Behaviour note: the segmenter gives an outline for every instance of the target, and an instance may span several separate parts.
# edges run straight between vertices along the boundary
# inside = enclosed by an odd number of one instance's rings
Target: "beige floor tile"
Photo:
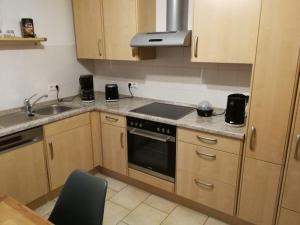
[[[121,222],[116,225],[129,225],[125,223],[126,222],[121,221]]]
[[[114,190],[114,191],[118,191],[118,192],[122,190],[123,189],[128,186],[126,183],[119,181],[110,177],[107,177],[106,179],[108,183],[108,187]]]
[[[163,221],[162,225],[204,225],[208,217],[205,215],[195,211],[182,206],[179,206],[173,210],[171,214]]]
[[[206,221],[205,225],[230,225],[226,223],[210,217],[209,219],[208,217],[207,223]]]
[[[114,189],[108,188],[107,191],[106,196],[106,200],[107,200],[111,199],[114,195],[118,193],[119,192],[112,190]]]
[[[107,176],[103,174],[99,173],[95,173],[97,174],[94,174],[94,176],[99,177],[105,179],[107,178]]]
[[[147,198],[144,202],[144,203],[149,205],[153,207],[169,214],[177,205],[177,204],[160,197],[159,197],[155,195],[151,195],[151,196]]]
[[[125,216],[129,214],[130,211],[120,206],[109,201],[106,201],[105,206],[104,217],[103,221],[103,225],[115,225],[119,223]]]
[[[150,195],[149,193],[137,188],[130,186],[128,186],[122,190],[109,200],[124,207],[130,210],[132,210],[135,208]]]
[[[145,204],[141,204],[124,219],[124,222],[130,225],[158,225],[169,215]]]
[[[54,207],[55,203],[55,201],[53,200],[51,201],[50,201],[40,207],[35,210],[35,212],[39,214],[40,216],[44,216],[51,213]]]

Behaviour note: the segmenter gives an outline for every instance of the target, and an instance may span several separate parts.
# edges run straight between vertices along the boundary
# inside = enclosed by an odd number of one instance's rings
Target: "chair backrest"
[[[65,184],[61,193],[48,220],[56,225],[102,225],[104,210],[105,200],[107,188],[107,181],[98,177],[93,176],[87,173],[82,171],[76,170],[70,175]]]

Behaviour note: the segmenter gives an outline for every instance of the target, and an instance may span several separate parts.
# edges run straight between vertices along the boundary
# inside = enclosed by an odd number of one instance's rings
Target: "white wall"
[[[190,62],[190,48],[157,48],[157,58],[153,60],[138,62],[106,61],[95,61],[95,89],[104,91],[105,84],[115,82],[119,84],[120,93],[125,94],[129,94],[127,87],[127,83],[131,81],[138,82],[139,88],[133,91],[136,96],[147,97],[159,99],[196,104],[203,100],[208,100],[216,107],[226,108],[227,97],[229,94],[237,92],[244,93],[249,93],[251,74],[251,66],[247,65],[203,64]],[[166,27],[166,0],[157,0],[157,18],[156,31],[165,31]],[[189,0],[189,14],[188,27],[192,30],[192,0]]]
[[[48,41],[43,44],[46,48],[42,49],[6,48],[0,46],[0,110],[22,106],[24,98],[29,96],[33,93],[47,93],[48,84],[53,83],[58,83],[61,87],[63,97],[72,95],[78,92],[78,78],[80,74],[89,73],[87,69],[78,62],[76,58],[75,45],[71,4],[71,0],[0,0],[0,27],[4,32],[8,29],[15,29],[16,35],[20,35],[19,21],[23,17],[33,18],[36,32],[38,36],[47,37]],[[55,96],[55,93],[49,93],[52,100]]]

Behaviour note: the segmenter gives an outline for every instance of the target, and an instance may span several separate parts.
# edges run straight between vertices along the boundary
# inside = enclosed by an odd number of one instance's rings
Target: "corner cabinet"
[[[104,59],[104,40],[103,25],[102,4],[102,0],[73,0],[73,7],[74,23],[76,40],[77,52],[77,57],[83,59]]]
[[[50,189],[53,190],[62,186],[65,182],[68,176],[76,169],[81,169],[87,171],[93,169],[93,157],[92,142],[90,120],[89,112],[81,115],[73,117],[49,124],[44,126],[45,144],[48,147],[46,152],[48,165],[50,185]]]
[[[78,58],[98,59],[123,60],[135,61],[145,59],[151,59],[155,57],[155,48],[131,48],[130,45],[131,38],[137,33],[154,31],[156,28],[156,0],[84,0],[73,0],[73,8],[75,31],[76,35],[77,53]]]
[[[296,0],[280,1],[282,0],[263,0],[262,6],[261,18],[256,59],[252,82],[252,88],[247,132],[246,136],[245,159],[242,175],[240,202],[238,216],[247,221],[257,225],[274,225],[276,220],[280,186],[282,178],[284,161],[288,147],[288,141],[290,133],[291,122],[299,76],[298,66],[300,62],[299,58],[300,28],[300,2]]]
[[[192,59],[191,57],[192,62],[228,63],[238,63],[253,64],[255,57],[259,24],[261,5],[261,0],[194,0],[193,12]]]
[[[126,118],[121,116],[115,115],[113,114],[101,113],[101,122],[102,136],[103,158],[103,167],[109,170],[119,173],[123,175],[128,175],[127,150],[127,137],[126,122]]]

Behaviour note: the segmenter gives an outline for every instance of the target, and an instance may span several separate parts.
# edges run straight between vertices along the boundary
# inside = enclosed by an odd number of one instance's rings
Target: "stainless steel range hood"
[[[140,33],[136,34],[132,39],[130,43],[131,47],[166,47],[177,46],[179,47],[190,46],[191,42],[191,31],[187,31],[188,4],[189,0],[167,0],[167,32],[160,32]]]

